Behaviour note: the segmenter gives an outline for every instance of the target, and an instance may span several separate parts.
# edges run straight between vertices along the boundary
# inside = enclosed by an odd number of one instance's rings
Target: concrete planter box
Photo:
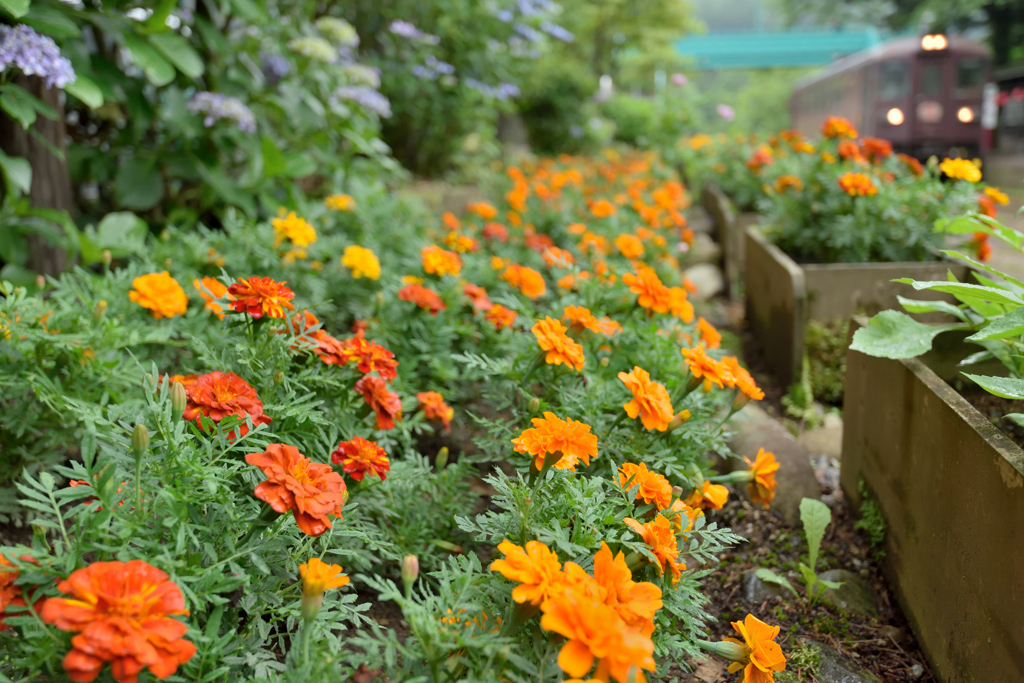
[[[967,276],[967,265],[946,261],[932,262],[829,264],[798,264],[766,239],[756,227],[747,227],[744,237],[744,276],[747,322],[763,350],[764,359],[781,384],[787,385],[799,378],[804,352],[804,329],[809,320],[824,322],[849,319],[851,315],[863,313],[871,315],[886,309],[901,309],[896,295],[921,300],[944,298],[951,300],[946,295],[925,291],[915,291],[911,286],[890,282],[895,278],[910,277],[917,280],[945,280],[948,269],[960,280]],[[916,317],[923,321],[941,320],[934,314]]]
[[[854,510],[860,505],[859,481],[863,480],[887,522],[883,568],[939,680],[945,683],[1024,681],[1024,630],[1020,621],[1024,606],[1024,466],[1024,453],[923,362],[928,359],[888,360],[848,351],[844,412],[844,431],[841,485]]]

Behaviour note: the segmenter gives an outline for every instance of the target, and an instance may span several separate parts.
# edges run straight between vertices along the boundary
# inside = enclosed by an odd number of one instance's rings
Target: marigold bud
[[[279,370],[273,374],[273,380],[274,384],[279,385],[283,383],[285,376],[283,371]]]
[[[751,648],[741,644],[725,641],[714,642],[698,641],[698,645],[703,649],[716,655],[728,661],[739,662],[749,661],[749,658],[752,652]]]
[[[669,422],[667,428],[669,431],[673,431],[678,428],[688,420],[690,419],[691,415],[688,410],[682,410]]]
[[[184,385],[179,382],[172,382],[170,387],[172,411],[173,419],[180,419],[187,406],[187,394]]]
[[[112,255],[109,249],[105,249],[102,253],[102,261],[105,266],[109,267],[112,262]]]
[[[610,364],[610,359],[606,356],[604,357],[603,357],[599,360],[599,364],[603,367],[608,367]]]
[[[45,277],[42,275],[38,275],[35,282],[37,289],[41,289],[45,287],[46,281]]]
[[[672,494],[673,498],[678,498],[682,496],[684,491],[683,491],[682,487],[678,486],[672,486]]]
[[[438,452],[435,462],[435,466],[437,471],[439,472],[445,468],[447,464],[449,456],[449,449],[446,447],[442,447]]]
[[[383,305],[385,301],[385,297],[383,292],[377,292],[375,297],[376,303],[378,307]]]
[[[740,411],[750,400],[750,397],[741,391],[737,391],[732,403],[731,409],[733,413]]]
[[[147,427],[140,423],[135,425],[132,437],[132,447],[136,457],[142,457],[148,448],[150,443],[150,435]]]
[[[528,405],[528,409],[530,413],[537,413],[540,409],[540,398],[534,397],[529,400]]]
[[[312,595],[307,595],[304,591],[301,601],[301,615],[304,621],[309,622],[314,621],[323,604],[324,593],[322,592]]]
[[[102,320],[105,317],[108,305],[105,300],[100,300],[95,306],[93,312],[94,319],[98,322]]]
[[[418,577],[419,567],[418,557],[415,555],[407,555],[402,559],[401,570],[401,576],[404,583],[409,584],[415,582]]]

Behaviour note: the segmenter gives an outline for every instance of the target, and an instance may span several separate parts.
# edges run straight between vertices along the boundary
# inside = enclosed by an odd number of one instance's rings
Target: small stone
[[[823,455],[841,462],[842,453],[843,429],[841,425],[837,427],[823,427],[805,432],[799,436],[798,440],[811,456]]]
[[[685,270],[683,274],[695,285],[697,291],[693,298],[698,300],[705,301],[710,299],[724,291],[725,283],[724,276],[720,268],[709,263],[699,263]]]
[[[878,630],[880,634],[886,642],[891,641],[897,643],[902,642],[906,636],[905,632],[901,629],[897,627],[889,625],[885,625]]]
[[[832,428],[837,428],[841,430],[843,426],[843,420],[841,416],[833,411],[825,414],[823,421],[823,427],[827,429]]]
[[[844,658],[834,649],[819,642],[804,638],[802,642],[818,650],[820,660],[817,670],[817,682],[822,683],[881,683],[877,677],[861,668],[856,664]]]
[[[784,598],[788,595],[792,597],[783,587],[777,584],[769,582],[765,582],[756,576],[757,569],[752,569],[744,572],[741,579],[743,594],[745,600],[750,603],[759,604],[770,598],[776,597],[780,598]]]
[[[722,251],[720,246],[707,234],[703,233],[696,233],[689,251],[689,257],[693,263],[706,263],[713,264],[718,263],[721,258]]]
[[[826,571],[819,575],[820,580],[843,583],[838,589],[826,589],[822,595],[823,600],[845,611],[864,616],[875,617],[879,614],[878,599],[873,588],[865,578],[856,573],[841,569]]]
[[[911,675],[916,679],[921,677],[924,673],[924,667],[918,663],[914,663],[911,668]]]

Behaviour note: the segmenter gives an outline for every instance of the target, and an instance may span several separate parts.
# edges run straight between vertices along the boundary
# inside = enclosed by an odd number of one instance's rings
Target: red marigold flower
[[[397,371],[398,361],[394,360],[394,353],[375,342],[359,337],[354,337],[340,342],[342,349],[342,358],[344,363],[357,363],[358,370],[365,374],[376,372],[383,380],[392,381],[397,377]]]
[[[499,331],[514,324],[517,317],[517,312],[507,308],[500,304],[495,304],[485,316],[486,320],[494,325],[495,329]]]
[[[89,683],[97,678],[104,663],[110,661],[112,677],[121,683],[135,683],[140,672],[146,668],[157,678],[167,678],[196,653],[196,646],[182,638],[187,633],[187,626],[171,616],[188,614],[181,589],[164,572],[141,560],[97,562],[76,571],[58,585],[59,591],[71,597],[47,598],[40,615],[43,621],[65,631],[79,633],[72,640],[73,649],[64,657],[63,664],[70,678],[77,683]]]
[[[243,419],[249,416],[254,426],[271,423],[271,418],[263,414],[263,405],[254,389],[243,379],[234,373],[216,371],[197,377],[195,381],[185,387],[188,403],[183,414],[184,419],[195,422],[201,426],[200,416],[205,416],[217,424],[230,414]],[[249,428],[244,424],[239,427],[239,433],[231,432],[230,439],[247,434]]]
[[[401,402],[397,394],[389,390],[384,379],[370,375],[366,375],[355,384],[354,390],[362,395],[366,401],[376,414],[376,422],[378,429],[389,430],[394,428],[396,421],[401,421],[402,411]]]
[[[468,282],[463,285],[463,292],[470,301],[475,309],[486,312],[490,310],[494,305],[490,299],[485,288],[479,286]]]
[[[437,392],[432,391],[418,393],[417,398],[425,415],[428,420],[441,422],[447,432],[450,432],[450,424],[454,414],[454,409],[449,406],[445,401],[442,395]]]
[[[482,231],[482,234],[484,238],[496,240],[505,243],[507,242],[509,237],[508,230],[504,225],[494,222],[490,222],[485,225]]]
[[[876,138],[864,138],[862,142],[862,152],[869,160],[877,162],[889,157],[892,153],[893,149],[892,144],[887,140]]]
[[[228,288],[228,293],[236,299],[229,303],[236,312],[245,312],[255,319],[259,319],[266,315],[272,318],[285,318],[285,309],[294,311],[294,305],[290,302],[294,297],[292,290],[286,286],[286,282],[278,282],[268,277],[253,276],[246,279],[240,278]]]
[[[377,476],[384,482],[390,469],[390,461],[385,451],[375,442],[367,440],[357,436],[350,440],[341,442],[331,456],[331,461],[342,466],[343,471],[351,476],[354,481],[361,481],[369,473]]]
[[[438,312],[447,308],[445,304],[434,291],[424,286],[417,284],[410,284],[402,288],[398,293],[398,298],[402,300],[411,302],[423,309],[428,311],[432,315],[436,316]]]
[[[541,233],[531,233],[527,232],[525,236],[525,245],[530,249],[539,253],[543,254],[546,250],[555,246],[553,240],[549,235]]]
[[[333,515],[342,520],[342,508],[347,498],[347,491],[343,478],[328,465],[313,462],[301,454],[296,447],[284,444],[270,444],[264,453],[249,453],[245,459],[247,463],[261,469],[268,480],[255,487],[255,496],[265,502],[275,511],[282,514],[292,512],[300,531],[310,536],[319,536],[333,526],[329,516]]]
[[[11,628],[5,622],[5,617],[14,615],[5,612],[11,606],[24,607],[28,605],[22,595],[22,589],[15,584],[20,572],[5,556],[0,555],[0,633]],[[39,563],[29,555],[22,555],[18,559],[35,564]],[[39,598],[32,607],[38,612],[42,609],[43,600]]]
[[[319,357],[326,365],[341,365],[347,362],[343,355],[344,349],[344,344],[321,328],[310,331],[311,329],[320,325],[320,321],[310,312],[306,309],[292,318],[292,328],[295,335],[303,335],[308,334],[312,338],[311,345],[307,348]]]

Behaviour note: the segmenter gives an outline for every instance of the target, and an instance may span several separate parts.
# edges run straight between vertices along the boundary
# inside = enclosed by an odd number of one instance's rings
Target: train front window
[[[959,60],[957,66],[956,95],[962,98],[966,97],[979,96],[983,84],[984,78],[985,60],[978,58],[967,58]]]
[[[902,61],[889,61],[880,63],[879,72],[879,100],[885,102],[902,99],[908,95],[910,87],[909,70],[909,63]]]
[[[937,97],[943,94],[943,63],[926,63],[921,65],[921,71],[920,90],[923,95],[933,97]]]

